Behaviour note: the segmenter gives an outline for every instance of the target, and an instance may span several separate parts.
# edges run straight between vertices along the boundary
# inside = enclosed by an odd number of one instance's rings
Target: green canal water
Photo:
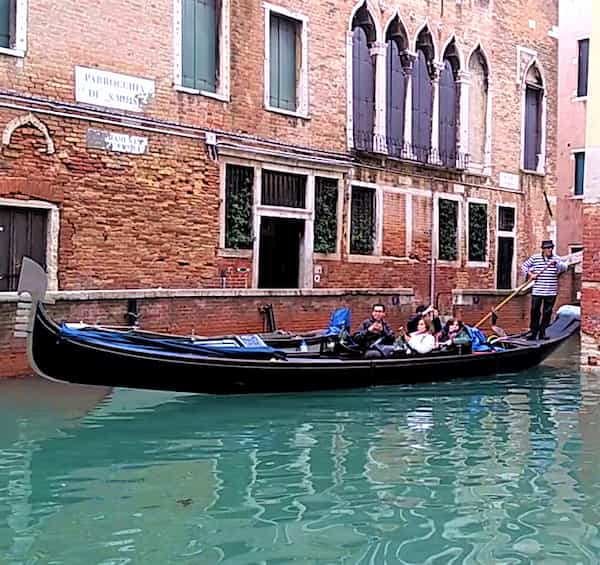
[[[577,342],[571,341],[540,367],[524,373],[427,385],[390,387],[337,393],[234,397],[213,397],[64,385],[35,379],[0,381],[0,564],[45,564],[296,564],[595,564],[600,563],[600,382],[576,370]]]

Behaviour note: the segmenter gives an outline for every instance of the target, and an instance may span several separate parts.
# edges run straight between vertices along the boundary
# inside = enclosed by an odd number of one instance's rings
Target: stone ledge
[[[464,306],[472,306],[477,304],[475,297],[479,298],[482,297],[504,297],[513,293],[515,289],[452,289],[453,305]],[[524,296],[527,293],[523,293]]]
[[[51,291],[46,293],[47,302],[64,301],[113,300],[156,298],[220,298],[245,297],[249,298],[280,297],[320,297],[352,295],[379,296],[395,296],[414,297],[414,290],[410,288],[341,288],[319,289],[246,289],[233,288],[229,289],[135,289],[101,290],[61,291]],[[19,297],[16,292],[0,293],[0,303],[14,303],[23,302],[23,297]]]

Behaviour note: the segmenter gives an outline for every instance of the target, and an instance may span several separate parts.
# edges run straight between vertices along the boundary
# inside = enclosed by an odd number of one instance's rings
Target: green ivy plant
[[[228,174],[226,182],[226,227],[225,244],[226,248],[235,249],[251,249],[253,241],[252,224],[253,180],[253,174],[252,170],[244,167],[236,167],[235,174]]]
[[[351,218],[350,251],[354,254],[369,255],[373,253],[374,247],[373,193],[371,190],[354,187],[352,197]]]
[[[317,179],[315,206],[314,241],[314,251],[321,253],[333,253],[336,251],[337,229],[337,181],[328,179],[321,179]]]
[[[458,257],[458,250],[457,246],[458,232],[458,202],[452,200],[440,199],[438,208],[439,218],[438,227],[439,225],[439,260],[455,261]]]
[[[482,203],[469,203],[469,242],[468,257],[469,261],[477,261],[482,262],[486,260],[487,238],[487,205]]]

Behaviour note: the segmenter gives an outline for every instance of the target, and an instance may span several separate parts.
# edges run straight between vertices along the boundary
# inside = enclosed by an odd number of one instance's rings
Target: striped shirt
[[[522,273],[526,276],[532,271],[537,271],[538,277],[533,284],[532,295],[541,296],[555,296],[558,292],[558,276],[567,270],[568,266],[559,256],[553,254],[550,258],[545,258],[542,253],[537,253],[528,258],[521,267]],[[553,260],[557,262],[555,265],[546,267],[548,262]]]

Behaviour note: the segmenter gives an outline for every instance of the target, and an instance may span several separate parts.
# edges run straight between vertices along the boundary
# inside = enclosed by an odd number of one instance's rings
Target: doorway
[[[259,264],[259,275],[258,288],[299,288],[300,261],[301,255],[301,243],[304,236],[304,220],[285,218],[262,217],[260,229]]]

